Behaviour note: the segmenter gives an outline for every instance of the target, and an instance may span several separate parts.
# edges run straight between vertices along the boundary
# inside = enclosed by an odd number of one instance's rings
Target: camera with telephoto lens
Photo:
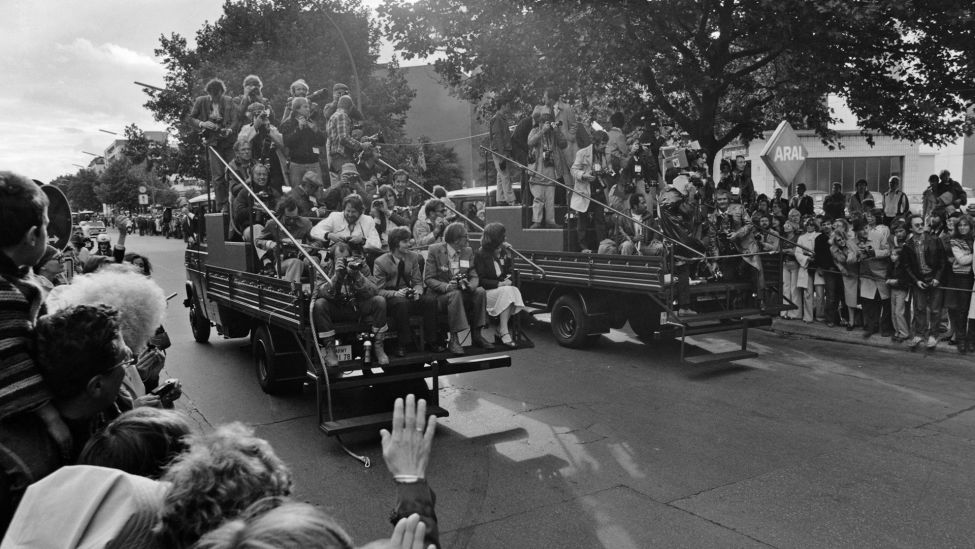
[[[466,291],[470,289],[470,282],[467,273],[458,273],[453,277],[453,281],[457,284],[458,288],[463,291]]]

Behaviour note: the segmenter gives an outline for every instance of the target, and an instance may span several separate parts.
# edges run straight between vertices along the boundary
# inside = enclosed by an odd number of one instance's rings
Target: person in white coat
[[[593,198],[605,204],[607,186],[606,179],[612,169],[606,149],[608,134],[602,130],[594,132],[592,145],[579,150],[570,171],[574,180],[573,191],[569,207],[577,213],[577,226],[579,245],[584,254],[597,249],[599,243],[606,239],[605,213],[602,206],[589,198]],[[591,239],[588,234],[590,227],[594,229],[594,235]]]

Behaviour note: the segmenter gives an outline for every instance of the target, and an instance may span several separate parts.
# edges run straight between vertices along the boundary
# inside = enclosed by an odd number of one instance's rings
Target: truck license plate
[[[348,361],[352,360],[352,345],[340,345],[336,347],[336,351],[337,357],[339,361]]]

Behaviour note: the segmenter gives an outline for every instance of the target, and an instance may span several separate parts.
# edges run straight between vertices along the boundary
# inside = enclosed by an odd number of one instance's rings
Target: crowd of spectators
[[[209,433],[198,432],[181,412],[169,409],[179,394],[179,383],[157,382],[168,341],[161,326],[166,300],[160,287],[150,279],[151,265],[147,257],[126,252],[122,235],[114,247],[108,242],[82,261],[73,248],[61,253],[48,245],[47,197],[32,180],[9,172],[0,172],[0,531],[3,535],[2,547],[303,547],[352,547],[351,538],[336,521],[317,508],[292,500],[292,475],[270,446],[242,425],[225,425]],[[426,419],[425,403],[409,397],[395,401],[392,431],[382,431],[383,454],[398,488],[392,536],[375,546],[414,548],[439,545],[433,493],[424,479],[436,422]],[[121,219],[118,223],[123,236],[132,220]]]

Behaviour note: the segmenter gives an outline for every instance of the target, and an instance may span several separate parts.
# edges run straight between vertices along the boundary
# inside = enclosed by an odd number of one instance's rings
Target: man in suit
[[[453,354],[460,355],[464,353],[458,334],[470,328],[474,345],[487,349],[493,349],[494,345],[486,341],[481,334],[481,329],[487,325],[486,300],[485,290],[479,286],[478,274],[474,266],[474,251],[469,247],[467,230],[463,223],[456,222],[447,226],[444,232],[444,242],[430,246],[424,270],[424,282],[429,290],[436,298],[438,311],[446,311],[450,333],[448,349]]]
[[[210,177],[218,211],[229,211],[229,191],[224,166],[210,149],[212,146],[228,163],[232,157],[235,139],[240,127],[235,124],[237,116],[233,99],[225,94],[226,90],[225,84],[219,79],[213,78],[204,86],[207,94],[196,98],[187,123],[200,131],[205,140],[208,154]]]
[[[398,227],[390,231],[388,238],[390,251],[375,259],[373,277],[380,295],[386,299],[388,316],[391,320],[392,327],[398,334],[396,346],[393,350],[395,356],[405,356],[407,347],[413,342],[413,334],[408,323],[410,314],[422,315],[426,348],[433,352],[445,352],[446,348],[436,337],[438,326],[436,297],[432,293],[423,294],[424,284],[420,267],[421,259],[420,255],[410,250],[412,235],[407,227]]]

